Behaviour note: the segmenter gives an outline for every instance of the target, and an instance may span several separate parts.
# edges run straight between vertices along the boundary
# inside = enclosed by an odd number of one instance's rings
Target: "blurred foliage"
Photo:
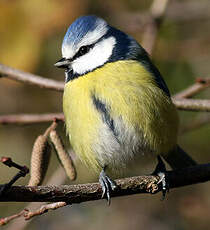
[[[86,14],[95,14],[105,18],[112,24],[131,34],[140,42],[144,31],[144,27],[137,27],[141,22],[140,14],[148,11],[152,1],[122,0],[62,0],[58,1],[54,0],[0,0],[0,63],[47,77],[59,80],[64,80],[63,71],[56,69],[53,65],[61,56],[60,48],[65,31],[76,17]],[[75,229],[159,229],[163,230],[188,229],[209,229],[210,221],[210,206],[209,193],[210,185],[207,183],[178,189],[170,193],[164,202],[160,202],[160,195],[148,196],[138,195],[113,199],[111,207],[107,207],[105,201],[90,202],[67,207],[47,214],[41,217],[36,218],[28,225],[27,229],[64,229],[68,228]],[[186,0],[182,1],[170,0],[164,23],[159,32],[155,49],[152,58],[160,70],[173,94],[185,88],[194,82],[196,77],[209,77],[210,69],[209,61],[210,57],[210,2],[206,0],[199,1],[193,0]],[[17,113],[41,113],[62,111],[62,97],[61,93],[43,89],[2,78],[0,82],[0,114]],[[28,126],[0,126],[0,155],[11,156],[17,163],[29,165],[31,151],[35,138],[45,130],[48,124],[39,124]],[[180,143],[194,158],[203,163],[210,161],[209,147],[210,125],[206,124],[205,126],[180,136]],[[0,217],[10,215],[23,208],[25,204],[0,203]],[[79,177],[75,183],[87,182],[96,180],[79,161],[77,165]],[[180,112],[181,125],[192,124],[194,120],[199,119],[199,113],[187,112]],[[0,183],[4,183],[13,176],[16,170],[0,165]],[[140,162],[141,173],[151,172],[156,162],[149,157]],[[55,156],[53,156],[48,173],[48,178],[58,164]],[[207,89],[199,98],[209,98],[210,94]],[[59,131],[67,143],[63,126]],[[19,180],[19,184],[27,184],[28,178]],[[138,169],[134,168],[132,173],[138,173]]]

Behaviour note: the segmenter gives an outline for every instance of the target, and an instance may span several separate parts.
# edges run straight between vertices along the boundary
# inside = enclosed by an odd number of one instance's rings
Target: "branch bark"
[[[10,188],[7,192],[0,197],[0,202],[57,202],[62,201],[66,202],[70,204],[75,203],[79,203],[93,200],[97,200],[101,199],[102,191],[100,185],[97,183],[91,183],[89,184],[70,185],[52,186],[40,186],[36,187],[24,186],[14,186]],[[136,176],[138,177],[125,178],[116,180],[118,187],[117,191],[112,192],[112,197],[122,196],[134,194],[147,193],[156,193],[161,191],[161,187],[159,183],[158,184],[159,178],[158,176]],[[209,181],[210,179],[210,164],[204,164],[192,167],[172,171],[168,171],[166,175],[168,179],[170,188],[175,188],[188,185]]]
[[[0,77],[6,77],[11,79],[14,80],[38,86],[42,88],[45,88],[54,90],[59,91],[63,91],[64,87],[64,82],[57,81],[41,77],[41,76],[36,75],[29,73],[16,69],[0,64]]]
[[[18,114],[10,115],[12,114],[4,115],[0,115],[0,124],[5,124],[3,125],[10,124],[18,124],[22,125],[23,124],[27,124],[40,123],[53,121],[54,119],[63,120],[64,122],[64,117],[63,113],[47,113],[45,114]]]
[[[16,124],[20,125],[27,124],[33,124],[37,123],[50,122],[56,119],[64,121],[64,117],[63,113],[47,113],[45,114],[19,114],[9,115],[11,114],[5,115],[0,115],[0,124],[6,125],[9,124]],[[172,98],[173,102],[179,110],[194,111],[205,111],[209,112],[210,110],[210,100],[200,99],[190,99],[178,98],[174,97],[176,98]]]
[[[154,0],[150,8],[149,12],[150,16],[150,20],[148,21],[148,25],[147,25],[143,34],[142,43],[142,45],[149,54],[151,55],[154,49],[155,44],[157,39],[158,32],[163,20],[164,15],[166,11],[168,4],[169,1],[167,0]]]
[[[181,110],[194,111],[206,112],[210,112],[210,100],[202,99],[183,99],[185,98],[179,99],[173,98],[173,103],[176,105],[177,109]]]
[[[178,99],[186,98],[190,98],[195,95],[207,88],[210,87],[210,78],[204,78],[202,79],[197,79],[197,82],[180,92],[174,95],[173,98]]]

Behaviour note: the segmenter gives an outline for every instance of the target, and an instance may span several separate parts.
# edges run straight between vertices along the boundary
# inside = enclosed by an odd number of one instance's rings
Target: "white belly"
[[[103,123],[100,128],[98,134],[98,141],[94,143],[93,150],[96,155],[97,160],[102,167],[107,166],[110,171],[119,174],[129,165],[129,162],[133,162],[136,157],[145,154],[153,152],[149,149],[148,145],[140,131],[135,130],[133,127],[126,127],[121,119],[115,119],[114,122],[116,132],[113,132],[107,124]]]

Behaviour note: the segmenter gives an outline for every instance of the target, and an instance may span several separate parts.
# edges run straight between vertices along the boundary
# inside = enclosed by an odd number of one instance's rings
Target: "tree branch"
[[[40,203],[31,202],[20,212],[14,215],[0,219],[0,226],[4,224],[6,224],[12,220],[16,219],[22,216],[23,215],[19,215],[19,213],[23,214],[25,220],[28,220],[35,216],[40,215],[46,212],[47,210],[52,209],[51,207],[53,206],[53,209],[56,205],[56,208],[60,208],[61,207],[63,202],[59,203],[60,206],[56,203],[54,207],[53,202],[52,206],[49,206],[48,207],[48,203],[42,203],[42,205],[40,208]],[[58,186],[64,183],[66,178],[66,175],[62,166],[58,166],[60,167],[52,174],[50,178],[47,182],[47,185],[51,184],[55,184]],[[13,221],[9,226],[7,229],[7,230],[11,230],[15,229],[22,230],[31,222],[29,221],[18,221],[20,222]],[[65,204],[62,205],[65,206]]]
[[[9,115],[11,114],[5,115],[0,115],[0,124],[6,125],[9,124],[21,124],[19,125],[28,124],[50,122],[56,119],[64,121],[64,117],[63,113],[52,113],[46,114],[48,113],[44,114],[19,114]],[[210,110],[210,100],[198,99],[187,99],[181,98],[181,99],[174,97],[176,98],[172,98],[173,102],[176,106],[177,108],[181,110],[192,111],[205,111],[209,112]]]
[[[89,184],[70,185],[52,186],[40,186],[36,187],[24,186],[14,186],[10,188],[7,192],[0,197],[0,201],[5,202],[57,202],[61,201],[66,202],[70,204],[75,203],[79,203],[88,201],[93,200],[97,200],[101,199],[102,191],[100,185],[97,183],[91,183]],[[112,197],[122,196],[127,195],[145,193],[156,193],[161,191],[161,187],[159,183],[159,177],[155,176],[138,176],[134,177],[115,180],[119,187],[117,191],[112,192]],[[168,179],[170,188],[174,188],[198,183],[205,182],[210,180],[210,164],[204,164],[188,168],[171,171],[168,171],[166,175]]]
[[[164,15],[166,11],[168,4],[169,1],[167,0],[154,0],[152,4],[151,5],[149,12],[150,16],[148,21],[148,25],[147,25],[143,34],[142,43],[142,45],[149,54],[151,55],[153,51],[157,38],[158,32],[163,20]]]
[[[205,112],[203,111],[210,112],[210,100],[202,99],[181,99],[173,98],[173,103],[176,105],[177,109],[181,110],[194,111],[200,111]]]
[[[36,75],[22,71],[0,64],[0,77],[5,77],[9,78],[13,80],[19,81],[25,83],[32,84],[40,87],[54,90],[59,91],[63,91],[64,87],[64,82],[57,81],[41,77],[41,76]]]
[[[22,125],[23,124],[27,124],[40,123],[53,121],[54,119],[63,120],[64,122],[64,117],[63,113],[47,113],[45,114],[16,114],[12,115],[8,114],[9,115],[0,115],[0,124],[5,124],[3,125],[10,124],[18,124]]]
[[[56,202],[54,203],[47,203],[43,204],[40,208],[34,211],[32,211],[26,210],[24,214],[25,220],[29,220],[34,217],[40,215],[41,215],[49,211],[49,210],[53,210],[64,207],[65,206],[69,204],[65,202]]]
[[[197,118],[190,121],[186,124],[185,124],[182,126],[180,128],[179,134],[182,135],[186,133],[200,128],[210,123],[210,114],[208,113],[209,114],[205,114],[202,116],[197,117]]]
[[[182,91],[174,95],[173,98],[178,99],[185,98],[189,98],[200,92],[209,87],[210,87],[210,78],[199,78],[195,81],[197,82],[191,86],[190,86]]]
[[[25,208],[23,211],[22,209],[19,213],[9,216],[10,217],[0,218],[0,226],[2,226],[8,224],[9,222],[22,216],[24,216],[24,215],[26,212]]]

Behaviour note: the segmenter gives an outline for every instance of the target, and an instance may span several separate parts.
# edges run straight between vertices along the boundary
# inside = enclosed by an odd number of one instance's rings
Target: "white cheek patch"
[[[86,54],[85,55],[78,58],[74,61],[73,60],[72,66],[74,73],[76,73],[80,75],[84,74],[84,73],[92,70],[102,65],[107,62],[107,61],[112,54],[113,49],[116,43],[116,39],[114,37],[110,37],[106,39],[105,39],[98,43]]]

